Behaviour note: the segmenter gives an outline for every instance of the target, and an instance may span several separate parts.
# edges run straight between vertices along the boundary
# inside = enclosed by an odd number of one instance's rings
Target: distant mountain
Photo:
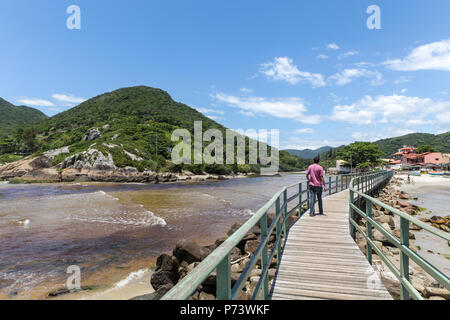
[[[38,110],[30,107],[22,106],[16,106],[5,100],[0,97],[0,135],[5,135],[9,134],[13,130],[21,126],[26,126],[48,118],[45,114]]]
[[[385,157],[390,157],[394,153],[404,146],[413,146],[417,147],[423,145],[430,145],[435,147],[439,152],[446,153],[450,153],[450,132],[440,134],[436,135],[425,133],[414,133],[398,137],[384,139],[374,142],[375,144],[379,145],[381,149],[385,152]]]
[[[318,155],[328,151],[332,149],[333,148],[329,146],[325,146],[314,150],[309,149],[297,150],[293,149],[289,149],[283,150],[288,152],[292,155],[298,156],[305,159],[312,159]]]

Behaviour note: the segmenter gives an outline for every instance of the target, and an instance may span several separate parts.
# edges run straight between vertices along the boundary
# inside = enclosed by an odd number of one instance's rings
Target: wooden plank
[[[358,300],[371,299],[392,299],[385,287],[376,288],[370,287],[368,278],[379,277],[349,234],[348,209],[348,193],[346,191],[323,198],[323,207],[326,215],[311,217],[306,215],[291,228],[287,236],[287,240],[274,282],[271,299],[293,299],[297,300],[318,299],[353,299]]]

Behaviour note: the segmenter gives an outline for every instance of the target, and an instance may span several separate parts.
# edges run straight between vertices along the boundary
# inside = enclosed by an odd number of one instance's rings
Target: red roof
[[[401,162],[401,160],[395,160],[397,161],[392,161],[391,164],[400,164]]]

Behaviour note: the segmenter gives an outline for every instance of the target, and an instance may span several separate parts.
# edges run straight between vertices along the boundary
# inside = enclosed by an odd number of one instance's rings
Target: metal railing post
[[[286,222],[288,202],[287,201],[287,189],[286,189],[283,194],[284,201],[284,208],[282,212],[283,224],[282,229],[284,237],[286,237]],[[279,241],[279,246],[281,249],[281,241]]]
[[[303,213],[302,212],[302,183],[299,183],[299,203],[298,207],[299,213],[299,217],[301,217]]]
[[[309,188],[309,184],[307,181],[307,210],[308,210],[312,209],[310,207],[310,195]]]
[[[276,225],[276,239],[279,239],[281,236],[281,226],[280,219],[278,219]],[[278,264],[280,263],[281,253],[281,249],[280,244],[281,246],[281,241],[279,241],[276,249],[277,251],[277,258]],[[282,215],[284,210],[280,210],[279,203],[279,199],[278,201],[276,211],[276,217],[278,217],[278,215]],[[265,269],[263,268],[262,268],[263,270]],[[273,250],[275,249],[274,247]],[[270,235],[269,236],[270,238]]]
[[[401,217],[400,220],[400,239],[401,245],[405,246],[405,247],[409,248],[409,221]],[[400,269],[401,277],[405,279],[405,280],[409,282],[409,258],[402,250],[400,258]],[[409,300],[410,298],[409,292],[403,284],[401,284],[401,300]]]
[[[369,242],[370,241],[366,241],[366,250],[367,258],[370,264],[372,264],[372,248]],[[369,218],[371,218],[373,217],[372,210],[372,202],[366,199],[366,213]],[[372,226],[368,219],[366,222],[366,230],[368,239],[372,240]]]
[[[227,254],[217,267],[216,272],[216,292],[217,300],[231,300],[231,265],[230,254]]]
[[[349,223],[350,229],[350,234],[355,241],[355,228],[352,223]],[[351,220],[354,220],[354,214],[353,209],[350,205],[349,208],[349,216]],[[352,204],[354,200],[354,193],[351,189],[350,191],[350,204]]]
[[[261,233],[260,238],[261,236],[261,241],[268,236],[267,216],[267,212],[266,212],[261,219],[260,225]],[[268,240],[262,251],[261,256],[261,270],[264,270],[266,266],[268,266],[268,253]],[[269,291],[268,288],[268,277],[263,274],[262,273],[261,277],[265,277],[264,279],[264,283],[262,287],[262,295],[264,300],[266,300],[268,296]],[[280,210],[280,198],[278,197],[276,201],[276,210],[278,214]]]
[[[329,180],[329,195],[333,194],[332,193],[332,179],[330,175]]]
[[[338,190],[339,185],[338,182],[338,178],[340,177],[336,176],[336,193],[340,192]]]

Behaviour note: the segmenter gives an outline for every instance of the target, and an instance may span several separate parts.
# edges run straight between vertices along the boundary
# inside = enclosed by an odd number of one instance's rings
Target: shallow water
[[[178,239],[191,238],[202,244],[210,244],[225,233],[234,222],[247,219],[282,187],[304,180],[304,174],[287,174],[280,177],[261,177],[189,184],[152,185],[148,184],[107,184],[101,183],[77,184],[20,185],[0,184],[0,298],[44,298],[49,291],[63,287],[68,276],[65,271],[69,265],[81,266],[82,285],[108,286],[124,278],[131,272],[139,270],[152,258],[162,252],[171,251]]]

